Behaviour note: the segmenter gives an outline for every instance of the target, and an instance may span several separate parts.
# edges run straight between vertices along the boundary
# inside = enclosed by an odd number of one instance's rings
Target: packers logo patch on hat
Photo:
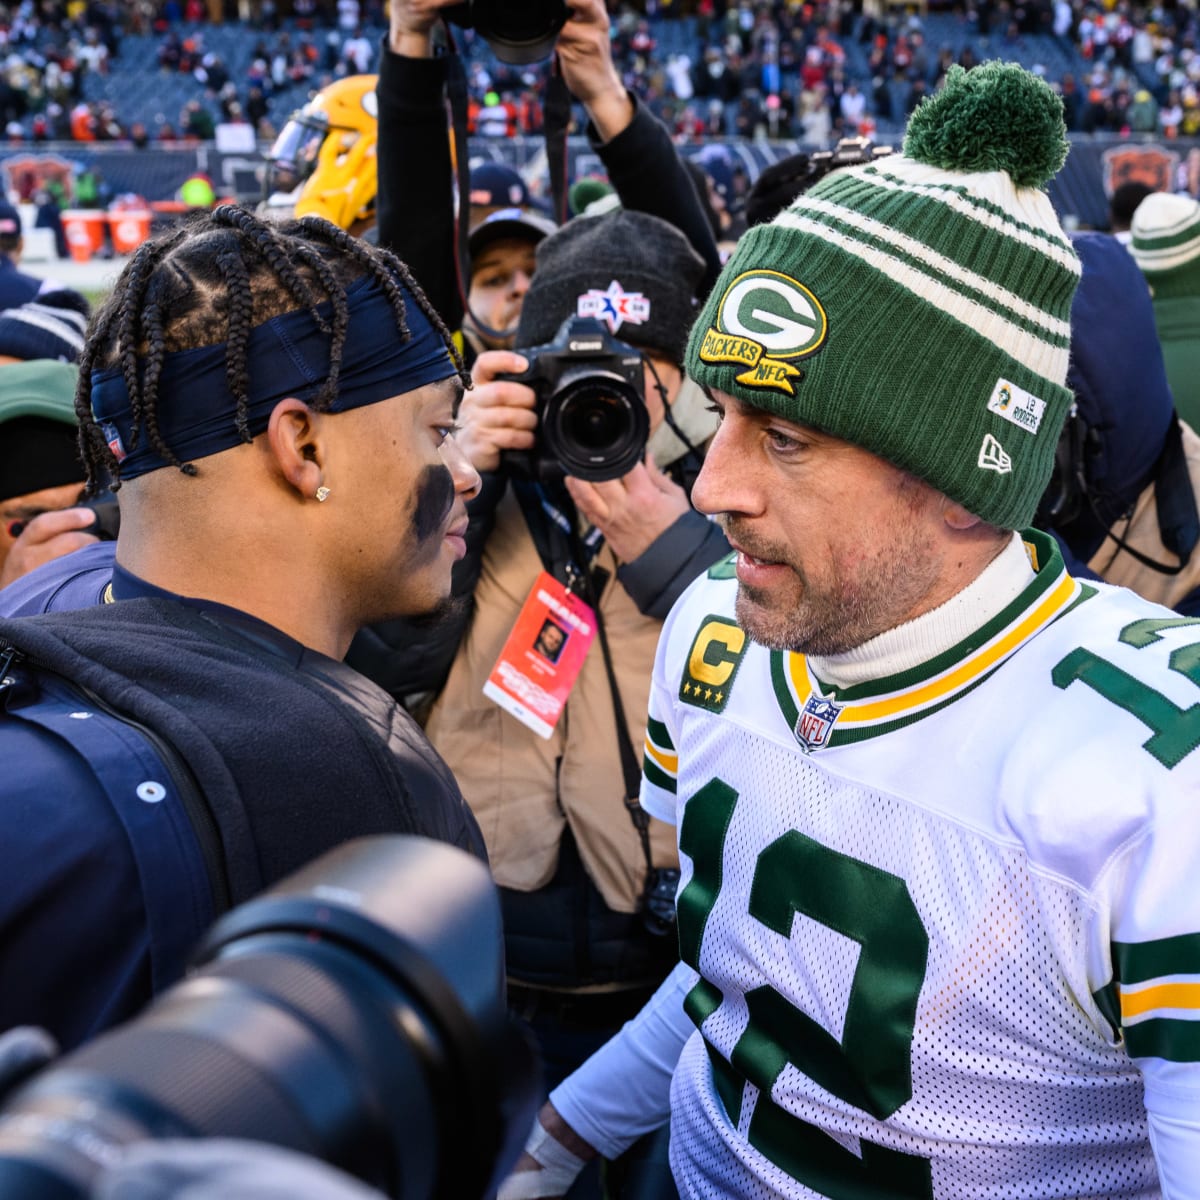
[[[828,336],[828,320],[823,306],[809,289],[785,274],[768,270],[751,270],[738,275],[730,284],[719,302],[715,324],[706,331],[698,355],[706,363],[730,363],[745,368],[735,379],[746,387],[778,390],[794,396],[794,383],[803,378],[803,372],[791,360],[804,358],[820,350]]]
[[[723,617],[713,615],[706,618],[694,639],[680,685],[680,698],[686,703],[714,712],[721,712],[726,705],[733,680],[747,647],[747,635],[737,624]]]

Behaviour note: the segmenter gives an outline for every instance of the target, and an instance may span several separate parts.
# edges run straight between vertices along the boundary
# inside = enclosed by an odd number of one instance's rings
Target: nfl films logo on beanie
[[[743,272],[731,282],[719,302],[715,323],[706,331],[698,355],[705,363],[738,365],[745,368],[735,379],[750,389],[774,389],[793,396],[795,383],[804,377],[795,361],[818,352],[828,337],[828,319],[822,304],[808,288],[786,274],[761,269]]]

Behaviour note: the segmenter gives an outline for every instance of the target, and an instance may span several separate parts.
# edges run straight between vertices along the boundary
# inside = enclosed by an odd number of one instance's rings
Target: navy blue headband
[[[410,292],[405,292],[409,339],[402,340],[391,304],[376,281],[364,277],[347,288],[349,319],[333,413],[366,406],[452,376],[457,373],[444,341]],[[226,381],[227,346],[222,343],[164,355],[158,387],[159,430],[165,442],[184,463],[217,453],[242,443],[236,425],[236,401]],[[274,318],[251,330],[247,354],[249,431],[253,437],[266,431],[272,409],[284,398],[314,399],[330,376],[330,335],[322,331],[310,312],[301,309]],[[121,369],[108,369],[91,374],[91,408],[119,462],[122,481],[169,465],[154,449],[144,426],[133,450],[134,421]],[[332,307],[327,301],[318,309],[328,321]]]

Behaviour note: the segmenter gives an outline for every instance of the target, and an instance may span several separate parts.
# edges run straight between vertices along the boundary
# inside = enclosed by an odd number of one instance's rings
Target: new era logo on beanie
[[[692,331],[685,368],[696,381],[862,446],[923,479],[993,525],[1015,529],[1029,523],[1052,470],[1058,434],[1072,399],[1066,380],[1072,296],[1079,276],[1078,260],[1041,187],[1063,163],[1067,148],[1060,101],[1040,79],[1015,65],[992,63],[967,71],[953,67],[942,90],[919,107],[911,119],[902,154],[832,172],[772,221],[744,234]]]
[[[622,209],[596,217],[575,217],[538,245],[536,271],[523,303],[516,343],[518,349],[550,342],[565,318],[587,316],[601,320],[614,335],[638,347],[658,352],[679,363],[695,313],[695,295],[705,264],[680,231],[660,218]]]

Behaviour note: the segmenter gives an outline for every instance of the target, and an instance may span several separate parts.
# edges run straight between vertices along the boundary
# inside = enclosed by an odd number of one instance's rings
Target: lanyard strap
[[[605,625],[601,612],[600,599],[609,579],[609,571],[593,564],[603,538],[588,539],[596,530],[581,538],[570,516],[554,504],[542,486],[514,479],[513,486],[544,568],[582,595],[592,609],[611,695],[624,785],[623,794],[624,806],[637,832],[648,871],[654,869],[649,838],[650,815],[641,807],[639,799],[641,770],[631,739],[618,687]],[[567,554],[555,554],[551,542],[551,527],[565,536]]]

